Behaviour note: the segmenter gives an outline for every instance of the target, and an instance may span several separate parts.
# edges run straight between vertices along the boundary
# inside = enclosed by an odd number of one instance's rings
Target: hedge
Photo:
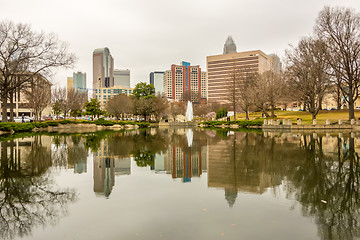
[[[214,127],[220,125],[235,125],[235,124],[239,126],[240,127],[258,126],[262,126],[263,124],[263,120],[240,120],[236,121],[208,121],[200,122],[199,125],[204,125],[207,127]]]

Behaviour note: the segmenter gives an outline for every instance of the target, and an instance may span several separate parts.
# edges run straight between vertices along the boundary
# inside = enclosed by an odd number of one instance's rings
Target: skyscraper
[[[73,75],[73,89],[76,91],[83,93],[87,92],[86,87],[86,73],[78,72],[74,72]]]
[[[190,100],[190,98],[192,102],[203,102],[207,100],[207,95],[206,72],[201,72],[200,66],[190,66],[190,63],[182,61],[180,65],[175,65],[174,63],[171,67],[171,70],[166,71],[163,78],[164,84],[163,82],[164,93],[167,98],[177,101],[182,100]]]
[[[114,72],[114,86],[122,86],[128,88],[130,88],[130,70],[128,69],[121,70],[119,69],[115,69]]]
[[[93,53],[93,89],[100,88],[109,87],[113,87],[114,85],[114,60],[110,53],[110,51],[106,46],[105,48],[95,49]]]
[[[150,84],[152,84],[154,86],[155,90],[155,94],[163,94],[164,90],[163,89],[164,72],[156,71],[150,73]]]
[[[228,36],[228,37],[224,45],[223,54],[237,53],[235,52],[237,52],[236,47],[236,45],[233,40],[231,36]]]

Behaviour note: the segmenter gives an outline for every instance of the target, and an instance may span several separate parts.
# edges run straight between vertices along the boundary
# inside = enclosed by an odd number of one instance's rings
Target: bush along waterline
[[[115,121],[111,121],[101,118],[95,121],[91,121],[81,120],[83,121],[75,120],[50,121],[39,122],[23,123],[0,122],[0,131],[6,133],[16,133],[36,131],[41,131],[41,130],[45,131],[49,127],[56,127],[61,125],[76,124],[94,124],[98,126],[109,126],[120,125],[118,126],[131,125],[138,126],[138,128],[146,128],[150,126],[150,124],[145,122],[121,121],[117,122]]]
[[[236,121],[206,121],[198,123],[198,127],[213,128],[257,128],[261,127],[263,124],[263,120],[240,120]]]

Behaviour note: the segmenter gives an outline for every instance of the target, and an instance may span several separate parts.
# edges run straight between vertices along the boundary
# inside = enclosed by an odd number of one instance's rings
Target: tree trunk
[[[341,99],[340,97],[337,101],[337,109],[340,110],[342,105],[341,103]]]
[[[315,120],[316,118],[317,113],[316,115],[316,113],[312,113],[312,120]]]
[[[266,110],[264,108],[262,111],[265,116],[265,117],[269,117],[270,116]]]
[[[246,116],[246,120],[249,120],[249,117],[248,114],[249,116],[248,111],[248,107],[246,107],[245,110]]]
[[[234,103],[234,121],[236,121],[236,107]]]
[[[14,122],[14,113],[13,109],[14,111],[13,106],[13,94],[11,91],[10,96],[10,122]]]
[[[275,108],[273,104],[271,107],[271,116],[272,118],[276,117],[275,112]]]
[[[1,98],[2,104],[2,122],[8,122],[7,117],[7,97],[2,96]]]
[[[354,108],[354,103],[353,98],[349,96],[349,120],[354,119],[355,119]]]

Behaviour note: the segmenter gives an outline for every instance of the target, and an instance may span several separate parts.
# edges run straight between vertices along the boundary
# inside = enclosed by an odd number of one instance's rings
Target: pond
[[[252,131],[233,132],[184,128],[159,128],[119,132],[102,132],[82,134],[58,134],[29,136],[1,142],[0,191],[0,239],[87,239],[180,239],[360,239],[360,165],[359,161],[360,141],[355,133],[311,133],[307,134]]]

